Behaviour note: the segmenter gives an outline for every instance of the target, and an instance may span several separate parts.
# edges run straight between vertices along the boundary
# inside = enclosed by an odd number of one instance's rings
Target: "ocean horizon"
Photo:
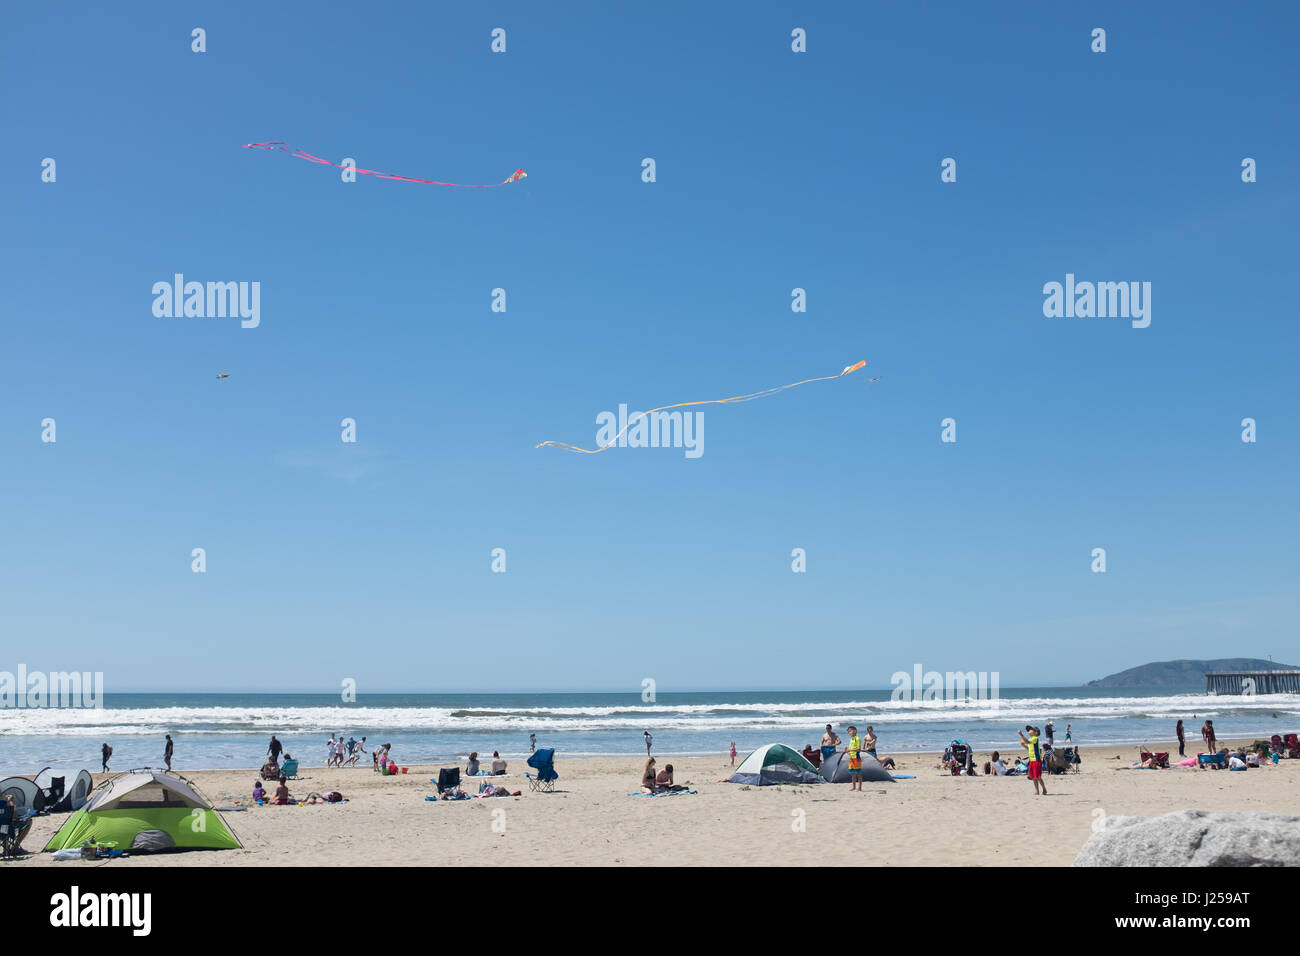
[[[101,744],[114,747],[111,769],[161,765],[164,735],[170,733],[175,743],[174,768],[183,770],[259,767],[273,733],[305,767],[323,766],[329,734],[367,738],[367,745],[389,743],[399,764],[456,762],[472,751],[518,760],[529,752],[529,734],[536,734],[538,747],[556,748],[558,758],[635,755],[644,753],[643,731],[651,731],[655,754],[685,757],[726,753],[733,740],[742,755],[765,743],[816,744],[827,722],[842,734],[849,723],[874,726],[881,754],[940,751],[956,737],[980,750],[1017,748],[1017,731],[1027,723],[1054,721],[1058,743],[1063,742],[1069,724],[1073,742],[1084,749],[1173,740],[1175,721],[1184,720],[1189,746],[1194,754],[1202,720],[1213,719],[1220,738],[1261,737],[1300,730],[1300,695],[1215,696],[1193,687],[1100,688],[1047,685],[999,689],[996,699],[922,700],[894,699],[893,689],[704,691],[660,693],[648,702],[637,692],[366,694],[344,703],[337,694],[201,693],[106,693],[99,708],[0,708],[0,774],[30,774],[49,766],[98,771]]]

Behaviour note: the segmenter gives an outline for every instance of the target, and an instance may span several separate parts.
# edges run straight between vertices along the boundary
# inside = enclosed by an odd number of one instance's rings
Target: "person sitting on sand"
[[[646,761],[641,782],[641,789],[643,794],[653,794],[657,785],[657,779],[655,769],[655,759],[651,757]]]
[[[492,775],[505,775],[507,771],[507,764],[505,760],[501,758],[498,751],[494,751],[491,766],[491,771]]]
[[[469,756],[465,772],[467,776],[475,776],[479,775],[480,768],[477,752],[472,752]]]
[[[277,789],[274,796],[270,802],[276,805],[288,805],[293,801],[287,786],[286,778],[283,775],[279,777]]]
[[[1008,774],[1008,769],[1001,757],[1000,752],[994,751],[992,755],[991,766],[992,775],[1002,776]],[[986,766],[986,776],[990,771],[989,767]]]
[[[280,767],[274,759],[269,759],[263,766],[260,771],[261,778],[266,781],[272,781],[277,779],[280,775]]]
[[[263,781],[259,779],[255,781],[252,793],[252,799],[256,804],[261,805],[265,798],[266,793],[262,785]]]
[[[672,791],[677,791],[687,789],[687,787],[680,785],[675,785],[673,777],[674,769],[671,764],[667,764],[664,769],[657,776],[655,782],[655,788],[657,792]]]

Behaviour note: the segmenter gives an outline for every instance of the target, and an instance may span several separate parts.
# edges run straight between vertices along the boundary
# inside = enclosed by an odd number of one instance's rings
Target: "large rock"
[[[1300,816],[1266,812],[1210,812],[1187,810],[1151,818],[1135,816],[1113,816],[1105,818],[1102,827],[1087,841],[1074,861],[1074,866],[1226,866],[1239,867],[1300,865]]]

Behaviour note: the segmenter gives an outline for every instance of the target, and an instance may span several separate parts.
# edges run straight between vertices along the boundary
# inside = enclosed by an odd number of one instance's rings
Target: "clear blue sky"
[[[1153,659],[1239,655],[1295,658],[1298,641],[1297,221],[1300,173],[1294,6],[858,4],[803,10],[784,4],[379,5],[255,4],[14,7],[3,22],[5,310],[0,329],[0,669],[104,670],[107,689],[329,690],[352,676],[361,690],[628,689],[653,676],[661,689],[886,686],[895,669],[999,670],[1003,684],[1082,681]],[[868,371],[752,404],[706,409],[705,454],[622,448],[592,458],[532,446],[547,438],[591,445],[598,411],[724,396],[836,371],[863,357]],[[261,328],[229,319],[155,319],[151,286],[178,271],[192,279],[261,282]],[[1152,323],[1043,317],[1043,283],[1082,279],[1152,282]],[[528,170],[525,182],[485,192],[341,177],[336,170],[239,146],[266,139],[408,176],[477,183]],[[491,28],[507,29],[507,54],[489,52]],[[939,442],[942,418],[958,420],[958,443]],[[958,160],[958,183],[940,183],[942,158]],[[358,444],[340,442],[342,418],[357,419]],[[1108,573],[1090,573],[1092,548],[1107,549]],[[1107,28],[1108,53],[1089,51],[1094,26]],[[790,52],[792,28],[808,30],[808,53]],[[190,573],[193,547],[207,549],[207,574]],[[792,288],[807,289],[808,313],[790,312]],[[189,51],[193,27],[206,28],[208,53]],[[42,418],[57,419],[57,444],[40,442]],[[1258,160],[1258,183],[1239,180],[1245,156]],[[42,158],[57,159],[57,183],[40,182]],[[489,311],[494,287],[507,289],[507,313]],[[494,547],[507,549],[507,573],[489,571]],[[1246,416],[1258,420],[1258,443],[1239,440]],[[808,572],[791,572],[793,547],[807,549]],[[658,182],[641,182],[642,158],[657,160]]]

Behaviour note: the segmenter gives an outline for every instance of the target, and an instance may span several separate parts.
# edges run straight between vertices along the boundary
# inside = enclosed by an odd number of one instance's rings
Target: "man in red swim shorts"
[[[1043,777],[1043,770],[1042,753],[1039,741],[1039,730],[1031,725],[1026,725],[1025,732],[1019,732],[1020,743],[1028,751],[1028,777],[1033,783],[1036,795],[1040,793],[1041,786],[1041,795],[1048,795]],[[1024,735],[1029,734],[1028,738]]]

